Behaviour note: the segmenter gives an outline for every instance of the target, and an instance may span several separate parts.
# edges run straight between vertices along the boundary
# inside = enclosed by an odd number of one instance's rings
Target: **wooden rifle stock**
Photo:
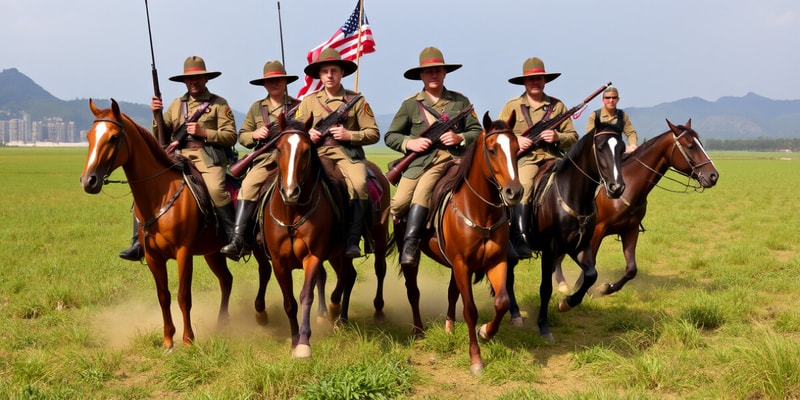
[[[534,142],[528,149],[519,151],[517,156],[521,157],[546,144],[540,137],[540,135],[544,130],[554,129],[580,110],[595,97],[601,93],[613,84],[609,82],[602,86],[586,98],[579,104],[565,112],[554,117],[544,120],[544,119],[534,124],[520,135],[530,139]]]
[[[420,137],[428,137],[434,142],[438,141],[441,135],[446,132],[453,129],[457,124],[473,111],[473,105],[469,105],[455,116],[444,120],[438,120],[431,124],[427,129],[420,133]],[[404,156],[396,160],[389,163],[389,171],[384,175],[392,185],[397,185],[403,173],[414,159],[425,152],[412,152],[408,153]],[[435,148],[432,144],[431,148]]]

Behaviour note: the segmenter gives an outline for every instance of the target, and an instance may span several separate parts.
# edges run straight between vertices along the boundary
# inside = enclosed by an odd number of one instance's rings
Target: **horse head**
[[[311,174],[321,174],[320,166],[317,160],[316,148],[313,144],[308,133],[314,120],[310,118],[303,122],[287,118],[281,113],[278,120],[279,135],[275,144],[278,155],[279,184],[278,189],[283,200],[288,205],[295,205],[299,203],[303,187],[306,182],[317,179]]]
[[[601,184],[609,198],[614,199],[618,198],[623,194],[625,187],[621,168],[622,158],[625,148],[620,132],[612,131],[601,131],[592,133],[593,139],[597,173]]]
[[[712,161],[705,150],[696,131],[691,128],[691,119],[689,119],[685,125],[673,125],[668,119],[666,121],[674,137],[674,144],[670,158],[670,162],[672,167],[679,172],[694,179],[704,188],[709,188],[714,186],[717,182],[719,174]],[[676,156],[676,149],[680,156]]]
[[[500,120],[492,121],[487,110],[483,118],[484,133],[479,137],[479,142],[476,151],[482,150],[485,165],[484,172],[485,178],[496,185],[503,203],[507,206],[512,206],[520,202],[523,193],[523,189],[519,179],[517,163],[517,155],[519,148],[517,138],[513,131],[517,113],[513,110],[507,121]]]
[[[80,180],[85,192],[95,194],[100,192],[105,181],[112,172],[127,161],[129,153],[124,125],[125,121],[115,100],[111,98],[111,109],[102,110],[97,108],[92,99],[89,99],[89,106],[95,118],[92,128],[87,132],[88,150],[88,157]]]

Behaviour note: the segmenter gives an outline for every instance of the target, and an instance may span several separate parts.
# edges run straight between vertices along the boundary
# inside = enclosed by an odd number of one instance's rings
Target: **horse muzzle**
[[[607,182],[604,186],[606,194],[609,199],[617,199],[621,197],[625,189],[625,185],[624,182]]]
[[[96,194],[100,192],[104,184],[104,180],[96,173],[86,173],[80,176],[80,181],[82,186],[85,192],[89,194]]]
[[[523,193],[523,189],[520,183],[519,185],[506,186],[500,190],[500,195],[503,202],[505,206],[513,206],[517,204],[521,201]]]

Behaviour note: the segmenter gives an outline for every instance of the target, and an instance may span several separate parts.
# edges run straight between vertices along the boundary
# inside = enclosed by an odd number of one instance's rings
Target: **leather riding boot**
[[[349,258],[361,257],[361,250],[359,244],[363,227],[364,215],[365,210],[363,201],[356,199],[355,200],[351,199],[348,204],[349,215],[350,217],[349,223],[350,223],[346,241],[345,256]]]
[[[133,218],[133,230],[132,243],[130,247],[124,250],[119,253],[119,257],[126,260],[133,261],[140,261],[144,256],[144,252],[142,247],[139,241],[138,232],[139,225],[137,220],[135,216]]]
[[[256,206],[256,202],[249,200],[237,200],[236,211],[235,224],[233,232],[233,236],[229,244],[223,247],[220,251],[232,260],[237,261],[249,253],[253,243],[248,243],[248,239],[250,235],[254,213]]]
[[[215,212],[217,217],[218,229],[222,230],[225,234],[228,242],[230,242],[234,235],[235,219],[235,208],[232,202],[224,206],[215,208]]]
[[[517,204],[511,208],[510,240],[511,244],[519,259],[527,259],[532,257],[532,251],[528,243],[526,231],[527,232],[528,221],[530,217],[530,205],[522,204]]]
[[[404,237],[402,253],[399,260],[401,265],[414,265],[418,263],[420,255],[419,243],[424,229],[428,214],[428,208],[417,204],[412,204],[408,213],[406,229]]]

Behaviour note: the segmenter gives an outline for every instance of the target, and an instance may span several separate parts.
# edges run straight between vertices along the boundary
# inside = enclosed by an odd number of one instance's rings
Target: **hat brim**
[[[213,79],[221,75],[221,72],[217,72],[215,71],[213,72],[205,72],[185,74],[173,76],[168,78],[170,81],[179,82],[183,82],[185,77],[192,76],[204,75],[208,77],[209,80]]]
[[[462,67],[462,64],[432,64],[421,67],[415,67],[410,69],[406,71],[403,75],[406,79],[413,80],[421,80],[420,74],[422,70],[427,68],[440,67],[444,67],[447,73],[454,71]]]
[[[288,84],[293,82],[299,79],[299,77],[298,76],[290,75],[279,75],[277,76],[271,76],[267,78],[263,78],[255,79],[250,81],[250,84],[254,85],[261,86],[268,80],[273,79],[277,79],[282,78],[286,79],[287,83]]]
[[[524,85],[524,81],[527,77],[540,76],[545,76],[545,82],[549,82],[554,80],[559,77],[562,73],[544,73],[542,74],[532,74],[515,77],[508,80],[510,83],[518,85]]]
[[[343,72],[343,77],[348,76],[352,74],[358,69],[358,65],[354,62],[347,60],[325,60],[327,61],[315,62],[308,65],[304,68],[304,73],[309,76],[315,79],[319,79],[319,72],[323,64],[334,64],[338,65],[342,68]]]

